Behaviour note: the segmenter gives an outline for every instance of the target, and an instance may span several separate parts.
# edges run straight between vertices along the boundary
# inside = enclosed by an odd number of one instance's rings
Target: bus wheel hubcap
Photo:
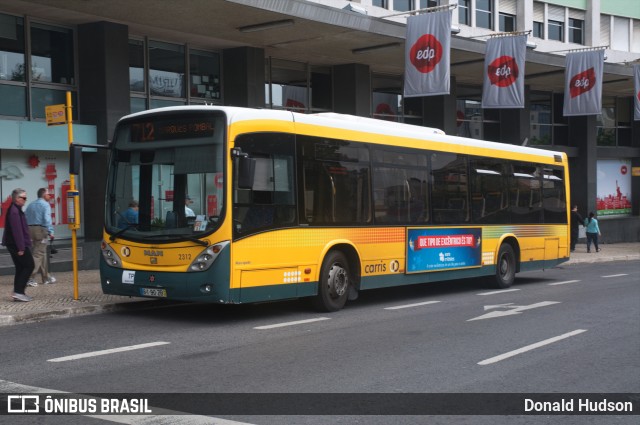
[[[348,277],[345,269],[341,267],[337,264],[334,264],[329,271],[328,284],[330,291],[331,296],[334,298],[338,298],[345,294],[347,288],[348,282]]]

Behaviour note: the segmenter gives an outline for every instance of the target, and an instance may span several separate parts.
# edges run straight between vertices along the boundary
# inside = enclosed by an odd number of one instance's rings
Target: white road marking
[[[499,305],[493,306],[485,306],[485,312],[487,309],[500,308],[507,308],[510,310],[502,311],[493,311],[477,317],[466,320],[469,321],[487,319],[507,316],[521,314],[522,311],[543,307],[560,303],[561,302],[549,301],[545,301],[525,306],[512,305],[513,303]]]
[[[502,360],[506,359],[543,346],[577,335],[587,331],[582,329],[580,329],[561,335],[538,342],[494,357],[478,362],[479,365],[486,365],[498,362]]]
[[[155,415],[88,415],[75,414],[72,416],[84,416],[122,424],[133,425],[164,425],[168,424],[185,425],[252,425],[246,423],[233,421],[220,418],[198,415],[194,415],[183,412],[173,411],[149,406],[150,410],[159,414]],[[83,395],[56,390],[25,385],[4,380],[0,380],[0,393],[7,394],[50,394]],[[82,397],[100,400],[100,398],[92,397]]]
[[[298,325],[299,324],[303,324],[315,322],[320,321],[329,320],[330,318],[325,317],[321,317],[319,318],[310,319],[288,322],[281,323],[270,325],[269,325],[254,327],[254,329],[260,330],[264,330],[282,327]]]
[[[610,278],[615,277],[628,276],[628,274],[613,274],[615,275],[600,276],[603,278]]]
[[[482,296],[498,294],[505,293],[509,292],[520,291],[520,289],[515,288],[513,289],[509,289],[494,291],[483,293],[476,294]]]
[[[567,280],[569,281],[565,281],[550,283],[547,285],[551,286],[560,285],[573,283],[580,282],[580,280]]]
[[[411,304],[384,308],[386,310],[394,310],[408,308],[426,305],[438,303],[441,301],[426,301],[428,302],[423,302]]]
[[[162,345],[166,345],[171,343],[167,342],[163,342],[159,341],[159,342],[148,343],[122,347],[98,351],[85,353],[74,355],[51,359],[46,361],[53,362],[61,362],[74,360],[104,355],[134,350],[152,347]]]

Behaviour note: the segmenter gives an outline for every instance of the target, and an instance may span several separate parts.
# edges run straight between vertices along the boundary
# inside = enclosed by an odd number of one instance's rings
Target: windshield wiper
[[[132,223],[130,224],[126,224],[126,226],[110,236],[109,238],[112,243],[115,239],[126,231],[133,227],[136,227],[137,229],[138,224],[136,223]]]
[[[187,240],[196,243],[205,247],[209,246],[208,245],[205,241],[186,235],[173,235],[161,234],[157,234],[155,235],[146,235],[145,237],[146,239],[159,238],[168,238],[172,240],[186,239]]]

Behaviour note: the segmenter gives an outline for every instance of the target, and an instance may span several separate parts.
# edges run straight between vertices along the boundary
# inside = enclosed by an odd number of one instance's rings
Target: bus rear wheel
[[[499,249],[497,262],[496,266],[495,285],[498,288],[503,289],[511,287],[515,279],[516,263],[515,253],[511,245],[507,243],[503,243]]]
[[[318,311],[329,312],[340,310],[345,304],[349,295],[350,281],[350,272],[347,260],[343,253],[336,251],[331,251],[325,258],[322,265],[319,282],[318,293],[313,300],[313,305]]]

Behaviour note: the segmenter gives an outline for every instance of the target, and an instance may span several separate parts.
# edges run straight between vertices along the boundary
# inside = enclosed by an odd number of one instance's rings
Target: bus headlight
[[[101,244],[101,252],[106,263],[113,267],[120,268],[122,267],[122,263],[120,258],[113,248],[105,241],[103,240]]]
[[[190,265],[188,269],[189,272],[199,272],[204,271],[209,269],[216,259],[219,254],[229,243],[229,241],[225,241],[208,247],[200,253],[197,257]]]

